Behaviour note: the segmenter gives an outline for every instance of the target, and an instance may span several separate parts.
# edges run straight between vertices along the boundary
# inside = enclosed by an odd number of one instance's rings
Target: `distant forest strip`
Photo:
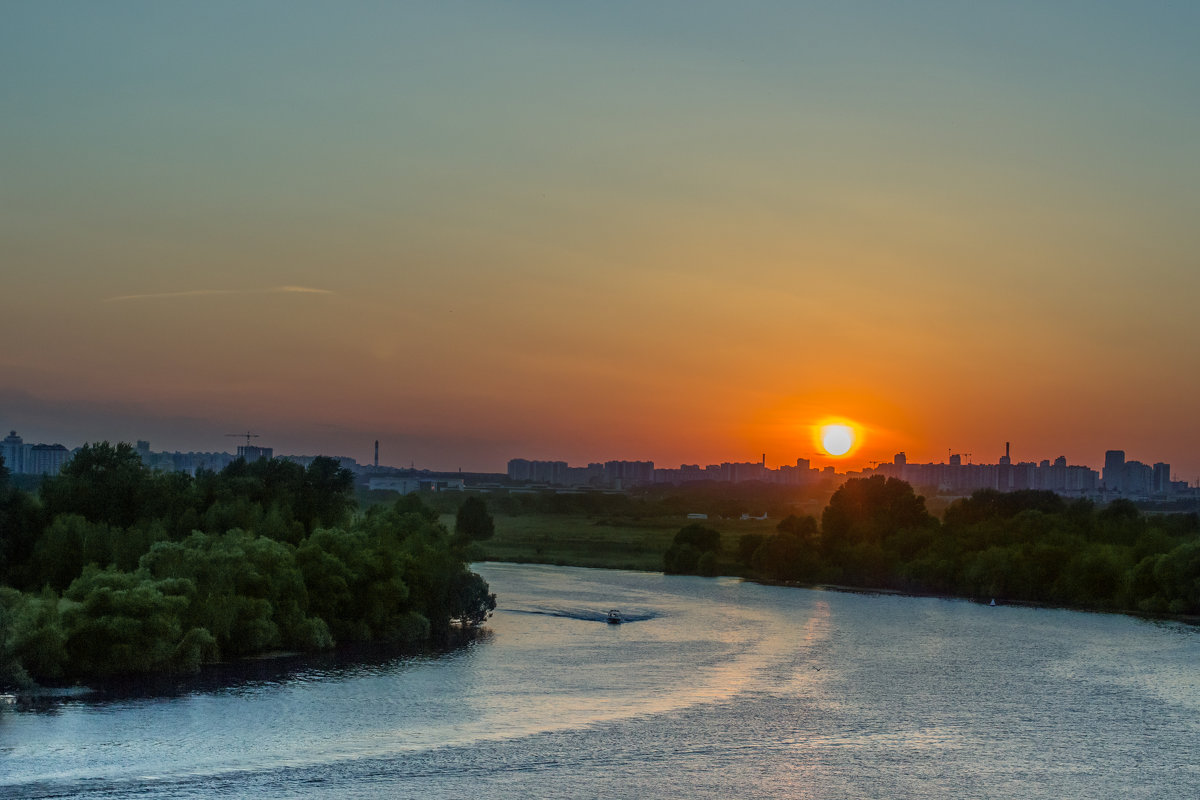
[[[461,502],[453,534],[415,494],[357,513],[352,474],[330,458],[315,458],[307,468],[283,460],[237,461],[220,472],[150,472],[129,444],[83,446],[58,476],[45,479],[34,493],[13,486],[0,460],[0,689],[156,672],[194,672],[205,663],[278,651],[314,651],[345,643],[380,642],[415,644],[448,640],[456,631],[470,631],[482,623],[496,605],[486,583],[466,566],[478,557],[478,541],[492,535],[492,519],[478,497]]]
[[[490,510],[497,515],[497,536],[483,544],[487,556],[498,559],[587,566],[657,569],[676,574],[731,575],[774,582],[840,586],[1156,615],[1200,616],[1200,517],[1195,513],[1148,513],[1121,499],[1100,507],[1085,499],[1070,500],[1049,491],[983,492],[941,506],[941,519],[929,512],[925,499],[906,482],[875,476],[832,487],[803,489],[765,484],[716,484],[648,488],[624,495],[535,493],[487,496]],[[708,516],[679,527],[687,513]],[[771,521],[739,518],[766,512]]]
[[[1100,610],[1179,615],[1200,615],[1200,517],[1195,513],[1143,514],[1129,501],[1117,500],[1099,509],[1088,500],[1069,501],[1050,491],[979,492],[949,504],[941,521],[928,513],[923,499],[905,481],[877,476],[848,481],[832,495],[819,520],[812,515],[789,515],[769,534],[742,534],[729,550],[717,532],[698,522],[682,528],[663,558],[666,572],[710,575],[734,573],[776,581],[834,585],[1036,603]]]

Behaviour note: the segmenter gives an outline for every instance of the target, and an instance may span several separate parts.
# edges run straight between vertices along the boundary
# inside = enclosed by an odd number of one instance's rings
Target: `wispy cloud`
[[[276,287],[257,289],[202,289],[167,292],[121,295],[105,298],[103,302],[114,302],[206,296],[223,295],[281,294],[288,293],[315,294],[335,294],[332,290],[304,286],[287,285]]]
[[[333,291],[325,289],[301,286],[289,286],[276,287],[275,289],[267,290],[271,292],[292,293],[327,294],[334,294]]]

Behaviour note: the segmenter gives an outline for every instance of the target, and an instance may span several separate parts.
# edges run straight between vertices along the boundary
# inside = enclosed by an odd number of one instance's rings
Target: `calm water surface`
[[[83,697],[0,709],[0,797],[309,798],[439,797],[538,798],[596,797],[827,798],[1200,798],[1200,637],[1194,628],[1105,615],[767,587],[730,580],[489,563],[478,567],[501,599],[489,636],[450,654],[347,665],[328,659],[264,666],[261,676],[210,686],[192,684],[165,696]],[[631,621],[608,626],[603,614],[615,606]]]

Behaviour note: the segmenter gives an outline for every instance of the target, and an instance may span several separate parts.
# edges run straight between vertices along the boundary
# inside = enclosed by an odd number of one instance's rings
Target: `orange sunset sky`
[[[278,453],[329,453],[369,460],[375,438],[385,464],[502,472],[508,457],[569,460],[650,459],[658,465],[808,458],[824,466],[810,427],[832,415],[860,425],[861,445],[838,470],[906,451],[909,461],[943,461],[948,449],[993,463],[1011,440],[1015,461],[1058,457],[1099,468],[1109,447],[1146,462],[1169,461],[1178,479],[1200,478],[1200,321],[1200,105],[1199,6],[1189,3],[795,3],[75,3],[6,2],[0,31],[0,342],[0,425],[36,442],[149,439],[154,450],[233,450],[230,432],[253,430]]]

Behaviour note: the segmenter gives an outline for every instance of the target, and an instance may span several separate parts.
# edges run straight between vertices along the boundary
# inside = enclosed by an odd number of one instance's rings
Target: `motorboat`
[[[624,621],[618,609],[612,609],[607,613],[606,622],[610,624],[620,624]]]

